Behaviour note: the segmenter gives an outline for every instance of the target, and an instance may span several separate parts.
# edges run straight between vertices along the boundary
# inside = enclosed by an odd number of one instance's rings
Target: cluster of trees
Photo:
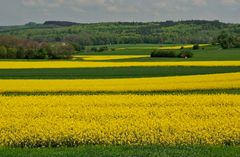
[[[71,58],[74,53],[74,49],[70,44],[62,43],[54,43],[40,42],[24,39],[19,38],[11,36],[0,36],[0,59],[62,59]]]
[[[106,46],[101,46],[103,47],[92,47],[90,50],[90,51],[95,52],[101,52],[109,51],[113,51],[117,50],[114,48],[110,48]]]
[[[179,51],[175,50],[155,50],[151,53],[151,57],[154,58],[158,57],[161,58],[192,58],[194,54],[190,51],[192,50],[183,50]]]
[[[66,21],[45,21],[43,25],[49,25],[62,26],[68,26],[79,25],[79,23]]]
[[[201,49],[200,48],[199,44],[194,44],[192,49],[195,50]]]
[[[217,41],[221,46],[223,49],[234,48],[240,48],[240,35],[236,36],[231,35],[226,32],[222,32],[222,34],[218,36]]]

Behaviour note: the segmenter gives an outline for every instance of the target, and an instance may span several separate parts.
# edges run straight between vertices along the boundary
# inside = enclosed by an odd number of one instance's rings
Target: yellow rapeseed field
[[[204,66],[202,67],[210,66],[214,67],[219,66],[240,66],[240,61],[195,61],[169,62],[104,62],[84,61],[1,61],[0,64],[0,69],[20,69],[41,68],[85,68],[106,67],[127,67],[136,66],[140,67],[161,66]]]
[[[145,145],[149,144],[166,145],[194,145],[205,144],[209,145],[226,144],[240,144],[240,95],[199,95],[156,95],[150,96],[128,95],[68,96],[0,96],[0,146],[24,146],[29,147],[52,146],[74,146],[84,144],[98,144]]]
[[[79,79],[75,80],[0,80],[0,93],[9,92],[58,92],[81,91],[79,92],[88,91],[116,91],[120,92],[129,91],[151,91],[174,90],[190,90],[213,89],[223,89],[240,88],[240,73],[228,73],[226,74],[214,74],[206,75],[184,76],[169,77],[151,78],[144,78],[110,79],[91,79],[83,80]]]
[[[167,46],[161,47],[158,49],[168,50],[172,50],[170,49],[175,50],[183,48],[181,47],[185,48],[189,48],[187,49],[192,48],[193,48],[194,45],[180,45],[176,46]],[[199,44],[199,46],[204,47],[211,45],[209,44]]]
[[[74,59],[80,59],[84,61],[103,61],[112,60],[127,59],[143,58],[149,57],[149,55],[86,55],[82,56],[84,55],[80,55],[78,56],[74,56]]]
[[[124,48],[116,48],[116,50],[149,50],[153,49],[151,50],[155,49],[170,50],[178,50],[182,48],[183,46],[185,49],[189,49],[193,48],[194,45],[193,44],[190,44],[186,45],[179,45],[163,46],[159,47],[161,46],[152,46],[136,47],[136,46]],[[199,44],[199,46],[204,47],[211,45],[209,44]]]
[[[46,80],[24,79],[0,79],[0,147],[5,147],[9,146],[18,147],[38,147],[73,146],[93,144],[114,145],[225,145],[240,145],[240,94],[195,94],[191,93],[166,95],[154,95],[154,91],[177,91],[208,90],[223,89],[223,91],[233,89],[240,89],[240,72],[232,73],[186,76],[143,78],[103,79],[50,79]],[[100,57],[94,56],[85,56],[84,61],[31,61],[27,62],[21,61],[0,61],[0,69],[56,68],[124,67],[139,66],[139,67],[150,66],[240,66],[240,61],[198,61],[190,62],[186,61],[182,62],[99,62],[105,60],[124,59],[128,57],[135,58],[140,56],[104,56]],[[44,92],[47,96],[41,96],[38,92]],[[151,96],[143,92],[151,92]],[[72,97],[71,92],[76,92]],[[140,96],[137,92],[142,92]]]

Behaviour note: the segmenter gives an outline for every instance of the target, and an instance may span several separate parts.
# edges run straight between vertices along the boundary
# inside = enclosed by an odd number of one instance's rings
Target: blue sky
[[[240,0],[0,0],[0,25],[8,25],[23,24],[31,21],[41,23],[47,20],[61,20],[79,22],[85,23],[92,22],[126,21],[154,21],[177,20],[206,19],[204,20],[218,20],[226,22],[240,23]]]

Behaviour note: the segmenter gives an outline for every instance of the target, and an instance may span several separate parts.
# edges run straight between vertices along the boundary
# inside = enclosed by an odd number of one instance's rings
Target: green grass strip
[[[145,91],[57,91],[51,92],[47,91],[29,92],[21,92],[17,91],[5,92],[0,93],[0,95],[5,96],[33,96],[38,95],[42,96],[57,95],[120,95],[118,94],[125,95],[129,94],[144,95],[181,95],[200,94],[206,94],[210,95],[219,94],[240,94],[240,89],[238,88],[233,88],[229,89],[205,89],[185,90],[165,90]]]
[[[121,157],[119,156],[126,157],[211,157],[238,157],[240,153],[240,147],[236,146],[190,146],[174,147],[168,146],[170,147],[154,146],[80,146],[82,147],[70,148],[41,148],[29,149],[23,148],[25,149],[17,148],[0,148],[0,156],[3,157],[61,157]]]
[[[223,67],[196,67],[178,66],[172,67],[118,67],[96,68],[67,68],[45,69],[0,69],[0,79],[101,79],[124,78],[133,78],[156,77],[179,76],[193,75],[214,74],[225,73],[240,72],[240,67],[227,67],[229,66]]]

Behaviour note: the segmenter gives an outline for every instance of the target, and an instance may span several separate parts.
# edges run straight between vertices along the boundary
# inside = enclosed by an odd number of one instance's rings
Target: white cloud
[[[236,5],[236,4],[240,5],[240,0],[221,0],[221,3],[224,5]]]
[[[201,7],[202,6],[206,6],[207,4],[207,0],[192,0],[192,3],[193,5]]]
[[[57,8],[61,6],[65,1],[66,0],[22,0],[22,4],[25,6],[30,7],[39,7],[39,6],[50,8]]]
[[[193,19],[208,19],[219,18],[224,21],[229,22],[233,22],[240,21],[239,15],[240,13],[240,0],[4,0],[0,2],[0,22],[8,21],[8,23],[18,23],[14,21],[23,21],[24,19],[43,22],[42,21],[51,19],[54,20],[70,20],[78,22],[124,21],[153,21],[170,20]]]
[[[30,7],[47,7],[48,9],[51,8],[58,8],[64,5],[67,6],[75,11],[79,11],[82,12],[87,7],[94,7],[99,9],[103,9],[110,12],[135,12],[139,9],[133,5],[129,5],[126,0],[90,0],[66,0],[22,0],[22,4],[25,6]]]

